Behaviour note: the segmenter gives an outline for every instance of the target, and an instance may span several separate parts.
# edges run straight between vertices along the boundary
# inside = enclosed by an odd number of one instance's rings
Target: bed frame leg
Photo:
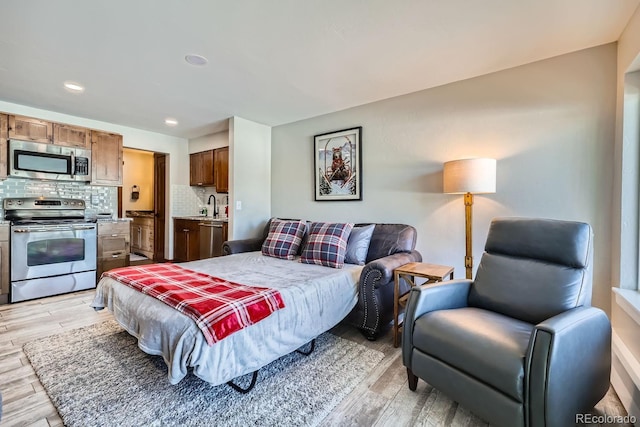
[[[315,340],[314,338],[311,342],[310,349],[307,351],[306,352],[299,349],[296,349],[295,351],[303,355],[307,356],[309,355],[314,351],[315,347]]]
[[[239,386],[232,381],[229,381],[226,383],[236,391],[240,393],[245,394],[252,390],[256,384],[258,371],[254,371],[252,375],[251,383],[250,384],[247,388],[243,388]]]

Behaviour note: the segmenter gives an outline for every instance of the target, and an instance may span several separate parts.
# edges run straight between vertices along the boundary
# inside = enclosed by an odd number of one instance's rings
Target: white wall
[[[586,221],[594,227],[595,234],[594,304],[608,311],[610,304],[610,264],[613,145],[615,117],[616,45],[610,44],[535,63],[302,121],[272,128],[272,215],[313,220],[394,222],[411,224],[418,229],[417,247],[426,262],[454,265],[456,278],[464,277],[464,209],[462,196],[442,194],[442,163],[449,160],[472,157],[497,158],[497,194],[475,196],[473,253],[476,267],[481,256],[490,220],[494,217],[513,215]],[[363,200],[347,202],[315,202],[313,195],[313,135],[362,125]]]
[[[639,226],[640,156],[640,75],[637,71],[640,67],[640,7],[629,22],[618,42],[617,63],[617,84],[616,123],[614,161],[614,177],[612,213],[612,253],[611,278],[615,298],[612,303],[613,349],[613,357],[611,381],[616,392],[629,414],[640,417],[640,347],[637,340],[640,335],[640,294],[637,290],[639,282]]]
[[[230,151],[229,156],[229,173],[230,177],[229,208],[230,215],[229,224],[229,239],[240,239],[258,236],[271,212],[271,128],[267,126],[234,116],[230,121],[229,130]],[[242,204],[241,209],[237,209],[237,202]]]
[[[189,139],[189,154],[205,151],[218,148],[225,147],[229,145],[229,131],[225,130],[217,133],[210,134],[196,138]]]
[[[166,197],[168,205],[166,211],[171,213],[173,202],[170,197],[170,184],[189,184],[188,141],[185,139],[99,121],[83,118],[25,106],[4,101],[0,101],[0,111],[28,116],[101,130],[122,134],[124,147],[134,148],[168,154],[167,181],[166,186],[167,190]],[[168,250],[166,255],[170,260],[173,255],[173,226],[172,221],[166,221],[165,240],[165,246]],[[117,206],[114,206],[112,211],[116,212]]]

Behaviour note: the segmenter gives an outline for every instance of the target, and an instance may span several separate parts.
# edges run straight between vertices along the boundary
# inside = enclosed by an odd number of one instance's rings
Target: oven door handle
[[[78,226],[76,227],[54,228],[49,228],[27,229],[14,229],[13,232],[16,233],[24,233],[45,232],[51,232],[70,231],[74,231],[91,230],[95,229],[95,226]]]

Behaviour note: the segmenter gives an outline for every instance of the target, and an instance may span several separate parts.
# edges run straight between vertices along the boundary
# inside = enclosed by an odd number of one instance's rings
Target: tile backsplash
[[[15,197],[41,197],[72,198],[85,200],[86,206],[86,216],[93,216],[98,213],[108,212],[112,213],[116,213],[117,207],[117,187],[92,186],[83,183],[67,181],[50,181],[16,178],[10,177],[3,181],[0,181],[0,199]],[[4,217],[4,211],[1,216]]]
[[[211,194],[215,194],[218,206],[228,203],[228,194],[215,193],[215,187],[193,187],[186,185],[171,185],[171,197],[173,204],[171,216],[187,216],[199,214],[202,208],[205,207],[209,210],[213,209],[213,205],[207,205],[208,198]]]

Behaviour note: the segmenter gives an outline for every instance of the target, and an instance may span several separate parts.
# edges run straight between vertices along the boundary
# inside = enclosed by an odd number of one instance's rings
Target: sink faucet
[[[213,203],[214,206],[213,211],[213,217],[218,217],[217,204],[216,198],[214,194],[211,194],[208,199],[207,205],[211,205],[211,200],[213,197]]]

